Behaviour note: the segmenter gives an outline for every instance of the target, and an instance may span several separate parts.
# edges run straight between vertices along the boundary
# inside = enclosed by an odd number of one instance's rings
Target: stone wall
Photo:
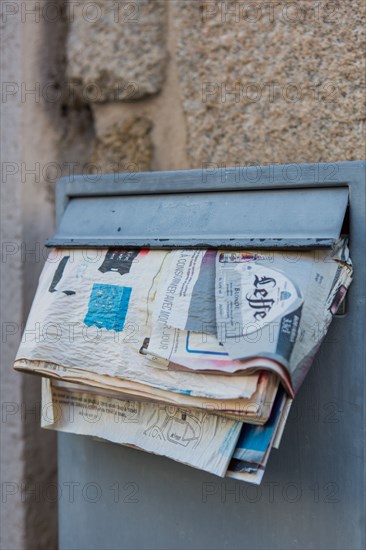
[[[19,255],[15,255],[14,251],[21,244],[21,188],[16,175],[10,176],[5,182],[2,177],[1,188],[1,231],[2,249],[0,298],[2,335],[0,374],[0,384],[2,415],[0,438],[1,442],[1,457],[0,468],[2,492],[1,511],[1,548],[25,548],[25,538],[26,508],[20,504],[20,500],[12,498],[7,493],[15,492],[22,481],[25,464],[23,454],[24,447],[22,422],[20,416],[14,413],[22,400],[22,385],[20,379],[10,367],[19,342],[19,334],[16,334],[21,321],[22,301],[22,267]],[[21,109],[18,101],[1,102],[1,118],[0,137],[2,145],[1,152],[1,166],[6,161],[20,161],[21,153],[18,137],[21,130]],[[12,58],[1,59],[1,82],[17,82],[21,80],[20,60],[21,54],[21,39],[19,25],[12,21],[5,25],[1,23],[1,51],[6,42],[12,49]]]
[[[53,232],[54,182],[62,174],[82,173],[95,180],[100,173],[199,168],[208,163],[219,166],[351,160],[365,158],[365,47],[366,5],[364,0],[342,1],[237,1],[165,0],[113,1],[19,0],[3,3],[3,25],[7,51],[2,49],[2,80],[17,85],[5,89],[2,162],[14,162],[19,170],[3,179],[3,239],[14,242],[17,251],[1,265],[6,271],[2,293],[7,310],[4,318],[19,325],[26,317],[44,259],[41,242]],[[1,463],[3,481],[47,486],[55,481],[55,437],[38,429],[37,417],[25,422],[14,414],[5,425],[4,438],[7,448]],[[56,504],[22,497],[19,491],[3,504],[2,517],[8,525],[1,548],[49,549],[56,546]],[[4,395],[20,405],[39,403],[39,381],[11,373],[11,365],[20,335],[19,331],[6,340],[1,365]],[[33,254],[20,254],[22,248],[40,251]],[[35,93],[22,93],[22,85]]]
[[[67,54],[67,75],[77,82],[85,97],[90,86],[88,99],[94,114],[97,130],[103,126],[109,144],[112,137],[108,125],[120,126],[128,141],[134,142],[133,125],[126,123],[130,115],[147,118],[152,127],[150,144],[145,140],[146,148],[154,147],[151,163],[153,169],[199,167],[208,162],[229,166],[237,164],[316,162],[359,159],[364,157],[364,123],[365,61],[363,53],[365,47],[366,3],[360,0],[350,3],[338,1],[257,2],[184,0],[159,1],[131,4],[135,9],[108,10],[108,0],[98,0],[100,15],[95,23],[88,22],[81,7],[70,26]],[[137,168],[146,169],[146,154],[141,150],[141,168],[135,153],[130,160]],[[102,147],[103,135],[98,136],[98,149]],[[126,164],[129,155],[123,152],[121,158]]]
[[[365,60],[362,54],[365,46],[366,5],[363,1],[349,2],[316,2],[302,0],[295,2],[250,3],[240,2],[174,2],[175,23],[178,36],[177,60],[181,85],[182,103],[187,121],[188,151],[191,163],[196,166],[205,160],[217,163],[297,163],[360,159],[364,157],[364,124]]]

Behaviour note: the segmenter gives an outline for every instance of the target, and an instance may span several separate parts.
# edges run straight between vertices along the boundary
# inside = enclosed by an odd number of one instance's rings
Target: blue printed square
[[[118,332],[123,330],[125,321],[127,314],[132,288],[122,286],[94,283],[89,301],[88,310],[84,323],[88,326],[95,326]]]

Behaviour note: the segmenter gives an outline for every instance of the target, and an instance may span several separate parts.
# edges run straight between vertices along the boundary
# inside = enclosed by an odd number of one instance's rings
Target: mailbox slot
[[[257,185],[254,190],[252,184],[239,183],[207,187],[204,191],[200,187],[202,174],[199,170],[186,173],[190,180],[183,184],[177,183],[175,173],[171,173],[170,187],[154,184],[151,173],[138,174],[138,181],[128,187],[122,184],[110,185],[107,180],[104,194],[102,183],[86,186],[82,178],[76,179],[71,187],[69,180],[60,180],[58,187],[59,224],[54,237],[46,242],[47,246],[74,247],[174,248],[316,248],[331,247],[340,237],[348,204],[349,190],[346,182],[317,187],[311,186]],[[155,173],[154,178],[159,177],[159,173]]]

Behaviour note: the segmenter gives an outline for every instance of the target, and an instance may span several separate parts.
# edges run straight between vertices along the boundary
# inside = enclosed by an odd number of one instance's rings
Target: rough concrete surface
[[[164,79],[167,54],[165,45],[166,25],[166,11],[167,3],[163,0],[141,0],[137,2],[112,2],[108,0],[99,0],[93,3],[94,7],[86,0],[76,7],[71,19],[67,50],[67,75],[75,84],[75,91],[87,102],[120,101],[118,100],[132,101],[160,90]]]
[[[184,110],[187,118],[187,148],[192,166],[200,166],[202,162],[221,163],[228,166],[237,163],[282,163],[351,160],[363,158],[365,153],[364,121],[366,3],[362,0],[350,2],[311,2],[304,0],[296,2],[209,2],[197,0],[192,2],[173,1],[175,31],[178,36],[177,56]]]
[[[21,219],[21,188],[17,183],[17,175],[2,177],[1,194],[1,240],[9,254],[2,254],[1,269],[1,319],[2,331],[0,383],[2,409],[5,413],[2,418],[0,437],[1,441],[1,453],[0,470],[2,487],[0,545],[1,549],[24,548],[26,536],[26,508],[20,505],[19,487],[22,481],[25,465],[23,432],[20,414],[16,414],[22,401],[22,381],[10,367],[19,342],[20,334],[16,327],[20,325],[22,317],[22,269],[20,256],[15,253],[20,246],[22,232]],[[18,138],[21,126],[21,104],[13,97],[8,101],[1,101],[1,164],[8,162],[19,163],[21,146]],[[21,26],[14,20],[6,25],[1,21],[1,78],[3,82],[18,82],[21,77]],[[5,45],[11,48],[12,56],[5,55]],[[7,334],[4,338],[4,329]]]

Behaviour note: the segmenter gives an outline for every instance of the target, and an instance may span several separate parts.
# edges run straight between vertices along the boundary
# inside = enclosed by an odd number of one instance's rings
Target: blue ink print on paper
[[[88,312],[83,322],[88,326],[95,326],[108,330],[112,330],[119,332],[123,330],[125,321],[127,314],[132,288],[123,286],[94,283],[89,301]]]

